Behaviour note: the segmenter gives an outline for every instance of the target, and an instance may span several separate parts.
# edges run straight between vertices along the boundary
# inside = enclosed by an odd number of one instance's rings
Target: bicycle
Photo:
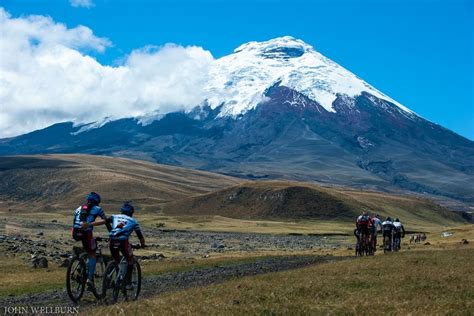
[[[68,266],[66,277],[66,284],[68,296],[74,303],[78,303],[84,294],[88,273],[88,255],[81,247],[73,247],[73,256]],[[91,290],[93,294],[99,301],[102,297],[102,280],[105,269],[105,264],[100,245],[98,243],[96,251],[96,260],[95,285],[95,289]],[[102,241],[107,242],[108,238],[95,237],[95,241],[98,242]]]
[[[141,268],[138,260],[134,257],[132,276],[131,282],[132,288],[131,290],[126,290],[126,276],[128,265],[126,258],[122,256],[120,263],[118,265],[115,261],[111,261],[107,266],[103,280],[102,288],[103,298],[106,298],[107,290],[112,289],[112,302],[115,303],[118,301],[119,295],[121,292],[125,300],[128,300],[129,296],[129,291],[134,291],[131,296],[132,300],[136,300],[140,294],[141,286]],[[143,248],[139,245],[132,245],[132,249],[138,249]]]
[[[369,235],[362,232],[360,234],[359,241],[356,246],[356,256],[371,255],[372,253],[371,245],[369,241]]]

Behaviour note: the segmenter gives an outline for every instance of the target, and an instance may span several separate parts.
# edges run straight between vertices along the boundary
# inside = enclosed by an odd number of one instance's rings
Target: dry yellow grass
[[[2,255],[0,255],[0,264],[1,268],[0,279],[0,298],[12,294],[17,295],[27,293],[41,292],[47,290],[64,286],[65,280],[66,270],[53,265],[47,269],[30,269],[25,261],[17,257]]]
[[[408,315],[438,315],[442,314],[469,315],[474,314],[474,264],[474,249],[470,244],[457,249],[409,251],[387,255],[363,258],[313,266],[296,270],[242,278],[215,285],[194,288],[178,292],[169,293],[133,302],[93,309],[91,314],[100,315],[182,315],[263,315],[302,314],[306,315],[325,314],[363,314],[376,315],[385,314]]]

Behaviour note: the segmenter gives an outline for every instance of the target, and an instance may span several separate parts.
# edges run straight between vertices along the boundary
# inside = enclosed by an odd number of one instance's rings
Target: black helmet
[[[101,200],[101,199],[100,195],[94,192],[90,192],[90,193],[86,195],[86,200],[88,203],[91,202],[96,205],[100,204]]]
[[[392,221],[392,218],[391,217],[387,217],[386,221]]]
[[[129,200],[126,203],[125,201],[121,208],[121,213],[130,216],[132,216],[134,212],[134,207]]]
[[[395,222],[400,222],[399,218],[397,218],[396,217]]]

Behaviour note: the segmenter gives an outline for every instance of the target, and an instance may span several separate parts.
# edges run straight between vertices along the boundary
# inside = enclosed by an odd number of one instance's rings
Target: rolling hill
[[[85,195],[92,190],[101,194],[104,207],[117,207],[122,201],[130,199],[139,204],[142,209],[152,208],[157,209],[164,203],[197,194],[213,191],[223,187],[237,184],[240,180],[222,175],[170,166],[159,165],[147,162],[120,158],[85,155],[34,155],[30,156],[0,157],[0,200],[4,204],[11,205],[18,209],[30,210],[35,209],[45,210],[73,208],[82,202]]]
[[[8,209],[16,212],[47,211],[60,211],[73,209],[83,201],[84,195],[90,191],[98,191],[102,196],[104,209],[109,210],[116,208],[125,200],[133,200],[140,210],[151,214],[206,216],[218,215],[229,218],[244,219],[332,220],[350,222],[365,209],[380,213],[383,216],[397,216],[406,222],[429,222],[442,225],[454,221],[464,221],[462,213],[453,212],[428,200],[412,196],[402,196],[378,192],[326,187],[304,182],[264,181],[245,181],[223,175],[122,158],[90,155],[31,155],[33,156],[0,157],[0,210],[4,212]]]
[[[435,224],[443,225],[449,222],[468,220],[465,213],[451,211],[427,199],[411,196],[396,195],[372,191],[365,191],[337,188],[322,187],[317,185],[303,182],[260,181],[244,183],[217,191],[182,199],[165,205],[163,209],[165,214],[174,215],[217,215],[233,218],[256,219],[267,219],[328,220],[348,222],[353,221],[364,210],[380,214],[383,219],[388,216],[399,217],[407,224],[413,224],[421,222],[429,222]]]

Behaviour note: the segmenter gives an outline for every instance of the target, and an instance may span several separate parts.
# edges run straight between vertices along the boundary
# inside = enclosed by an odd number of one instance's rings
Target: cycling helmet
[[[121,208],[121,213],[130,216],[132,216],[134,212],[134,207],[129,200],[126,203],[125,201]]]
[[[375,216],[376,218],[380,218],[379,214],[376,214]]]
[[[92,202],[92,203],[97,205],[100,204],[101,200],[101,199],[100,195],[94,192],[90,192],[90,193],[86,195],[86,198],[87,202]]]
[[[391,217],[387,217],[386,221],[392,221]]]
[[[400,222],[399,218],[397,218],[396,217],[395,222]]]

